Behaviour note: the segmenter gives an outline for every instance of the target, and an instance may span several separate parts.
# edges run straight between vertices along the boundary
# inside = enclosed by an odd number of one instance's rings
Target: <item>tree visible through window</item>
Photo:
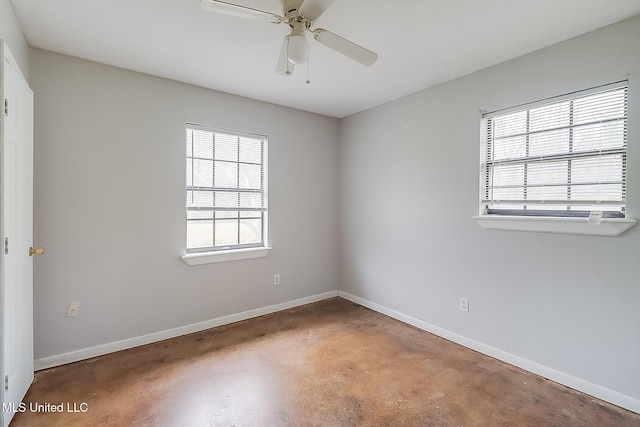
[[[602,211],[605,217],[625,217],[626,191],[627,120],[627,81],[564,96],[539,103],[495,113],[487,114],[483,117],[483,141],[481,214],[544,216],[588,216],[590,211]]]
[[[266,246],[267,201],[266,196],[266,159],[267,139],[263,136],[219,130],[199,125],[187,124],[186,129],[186,209],[187,231],[187,253],[258,247]]]

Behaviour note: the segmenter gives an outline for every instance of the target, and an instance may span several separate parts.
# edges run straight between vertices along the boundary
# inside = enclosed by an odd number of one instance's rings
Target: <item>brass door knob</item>
[[[44,254],[44,248],[40,247],[41,248],[36,248],[30,247],[29,250],[29,256],[37,255],[41,255]]]

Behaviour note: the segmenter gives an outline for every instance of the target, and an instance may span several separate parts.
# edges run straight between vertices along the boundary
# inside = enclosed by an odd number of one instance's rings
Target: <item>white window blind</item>
[[[483,115],[483,128],[481,210],[482,214],[546,216],[588,216],[590,211],[602,211],[604,217],[625,217],[627,136],[627,87],[625,81],[502,111]]]
[[[266,195],[266,136],[261,136],[220,130],[198,125],[186,124],[186,207],[187,229],[187,252],[199,252],[258,247],[265,246],[267,202]]]

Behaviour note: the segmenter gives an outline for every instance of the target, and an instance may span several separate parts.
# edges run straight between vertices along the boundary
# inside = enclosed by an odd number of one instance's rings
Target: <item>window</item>
[[[602,212],[602,218],[625,218],[627,135],[627,86],[625,81],[510,109],[483,115],[483,145],[482,150],[481,215],[537,216],[550,217],[589,217],[591,211]]]
[[[267,138],[263,136],[225,130],[221,130],[199,125],[186,124],[186,192],[187,254],[254,248],[262,248],[266,246],[267,218],[267,161]]]

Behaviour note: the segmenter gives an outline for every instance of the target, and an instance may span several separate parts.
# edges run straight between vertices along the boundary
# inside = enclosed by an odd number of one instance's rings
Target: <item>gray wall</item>
[[[46,255],[35,261],[35,359],[135,337],[331,291],[337,290],[338,180],[339,120],[242,98],[43,51],[31,49],[32,87],[35,93],[35,245],[46,247]],[[269,135],[269,177],[270,241],[274,249],[265,258],[188,267],[179,258],[185,251],[184,179],[185,169],[185,121]],[[77,319],[64,317],[70,300],[81,302]],[[273,274],[281,274],[281,286],[273,286]]]
[[[24,37],[21,29],[13,10],[13,8],[9,0],[0,0],[0,39],[4,39],[7,43],[12,54],[16,60],[23,74],[29,80],[29,62],[28,64],[29,49]]]
[[[635,399],[640,399],[640,308],[639,225],[616,238],[483,230],[470,218],[478,213],[480,118],[479,109],[490,111],[627,78],[629,74],[628,216],[640,220],[640,16],[467,76],[344,119],[341,126],[341,289],[355,296],[515,356]],[[470,313],[458,309],[459,297],[470,298]]]

